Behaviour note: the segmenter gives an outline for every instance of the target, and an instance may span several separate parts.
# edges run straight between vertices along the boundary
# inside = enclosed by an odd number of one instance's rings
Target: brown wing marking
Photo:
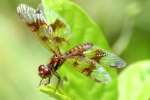
[[[50,24],[50,26],[52,29],[54,33],[58,30],[60,29],[64,29],[66,27],[64,23],[64,22],[58,19],[57,18],[53,24]],[[60,36],[56,36],[54,35],[52,39],[55,43],[60,44],[63,42],[67,42],[65,38]]]
[[[106,53],[101,50],[102,49],[98,49],[93,52],[95,52],[93,57],[89,59],[91,59],[94,60],[99,63],[99,62],[101,58],[106,56]]]
[[[90,66],[85,68],[82,70],[82,73],[87,76],[91,76],[90,75],[92,72],[96,67],[94,66]]]
[[[55,19],[57,20],[52,24],[49,25],[52,27],[52,28],[54,32],[58,29],[65,28],[65,24],[61,21],[59,19]]]

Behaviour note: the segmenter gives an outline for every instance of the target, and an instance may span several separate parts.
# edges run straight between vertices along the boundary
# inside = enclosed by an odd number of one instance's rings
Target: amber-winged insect
[[[121,68],[126,66],[125,62],[120,58],[116,55],[106,50],[99,48],[98,48],[91,43],[86,42],[81,44],[78,44],[74,47],[63,52],[60,50],[63,42],[68,42],[66,38],[66,36],[61,36],[58,31],[66,28],[66,25],[64,21],[58,18],[55,19],[53,23],[48,23],[43,10],[42,7],[35,9],[24,4],[20,4],[17,8],[17,12],[18,14],[31,29],[32,31],[36,33],[37,37],[44,43],[47,48],[47,49],[51,51],[53,55],[47,65],[40,65],[39,68],[39,75],[42,79],[40,83],[41,84],[46,84],[50,83],[50,79],[54,74],[59,80],[60,82],[60,77],[57,71],[65,61],[70,62],[75,69],[76,69],[85,75],[98,82],[106,83],[112,80],[109,74],[105,69],[105,65],[106,66],[117,68]],[[46,83],[43,83],[43,79],[44,80],[47,79]],[[62,45],[66,45],[68,44],[64,44]]]

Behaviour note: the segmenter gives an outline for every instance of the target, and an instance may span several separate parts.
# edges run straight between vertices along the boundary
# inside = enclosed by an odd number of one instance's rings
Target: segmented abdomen
[[[67,52],[65,54],[66,57],[70,57],[79,56],[84,56],[83,53],[83,52],[87,51],[87,50],[92,48],[93,44],[91,43],[86,43],[79,45],[71,49]]]

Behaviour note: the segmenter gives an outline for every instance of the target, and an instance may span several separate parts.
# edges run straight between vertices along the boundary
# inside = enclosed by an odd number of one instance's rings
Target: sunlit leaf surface
[[[51,11],[54,12],[58,13],[58,16],[61,16],[65,21],[71,28],[72,35],[70,40],[69,41],[71,44],[70,48],[78,44],[86,42],[90,42],[97,46],[98,47],[107,49],[109,48],[105,39],[99,27],[94,23],[92,19],[87,16],[83,10],[81,10],[79,6],[70,1],[60,0],[54,1],[56,0],[42,0],[42,2],[46,16],[49,21],[50,22],[53,17],[53,15],[51,15]],[[117,86],[115,79],[116,75],[115,70],[111,68],[107,68],[108,71],[111,76],[112,78],[113,76],[113,81],[106,85],[107,84],[103,84],[97,83],[93,81],[87,77],[83,75],[74,69],[72,65],[70,65],[67,63],[66,63],[60,68],[59,73],[61,74],[62,78],[66,77],[67,79],[68,80],[64,81],[63,88],[63,93],[68,97],[75,100],[77,99],[80,100],[90,100],[94,97],[95,100],[99,100],[101,98],[108,98],[117,98],[117,91],[116,84]],[[111,96],[113,92],[114,95],[110,97],[109,96],[110,94]],[[93,75],[97,74],[96,70]],[[52,89],[47,87],[47,91],[49,88],[50,90]],[[46,89],[41,88],[42,91]],[[97,77],[100,78],[101,76]]]
[[[127,67],[129,68],[125,69],[119,77],[118,82],[119,80],[119,100],[149,100],[150,98],[150,85],[149,87],[150,81],[150,61],[149,60],[145,61],[138,62]]]

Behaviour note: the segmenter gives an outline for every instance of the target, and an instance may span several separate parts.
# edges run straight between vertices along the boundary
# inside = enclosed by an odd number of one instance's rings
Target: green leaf
[[[128,68],[123,71],[119,78],[119,100],[149,100],[150,98],[150,60],[146,61],[144,61],[138,62],[129,66]]]
[[[57,17],[58,16],[59,16],[63,17],[70,26],[72,31],[73,35],[70,40],[69,43],[71,40],[72,45],[74,45],[85,42],[90,42],[98,46],[99,47],[108,49],[109,47],[107,43],[105,38],[104,37],[102,32],[97,24],[90,18],[88,16],[79,6],[72,2],[67,0],[42,0],[42,3],[44,7],[44,10],[46,14],[48,20],[50,20],[55,16],[50,13],[54,11],[58,13]]]
[[[42,92],[46,93],[55,98],[61,100],[70,100],[69,96],[68,98],[65,94],[63,94],[61,89],[57,89],[57,90],[56,92],[56,88],[50,85],[46,85],[48,86],[42,86],[39,88]]]
[[[90,42],[97,46],[97,47],[102,48],[109,49],[109,47],[103,35],[101,30],[98,26],[79,6],[68,0],[42,0],[42,3],[44,7],[44,11],[47,18],[50,23],[53,19],[55,19],[60,18],[64,20],[71,29],[71,37],[69,41],[70,45],[71,44],[70,48],[76,45],[86,42]],[[79,72],[74,69],[70,64],[66,63],[61,66],[59,72],[62,78],[67,76],[67,81],[64,81],[63,86],[61,90],[61,92],[58,92],[57,99],[65,100],[63,98],[64,96],[72,100],[93,100],[91,99],[98,100],[109,100],[113,99],[115,100],[117,97],[117,89],[116,74],[116,70],[111,68],[107,68],[108,72],[110,73],[114,80],[111,83],[107,84],[96,83],[96,82],[83,75]],[[52,90],[51,85],[49,85],[49,87],[41,88],[41,92],[42,91],[56,98],[56,94],[50,91]]]

